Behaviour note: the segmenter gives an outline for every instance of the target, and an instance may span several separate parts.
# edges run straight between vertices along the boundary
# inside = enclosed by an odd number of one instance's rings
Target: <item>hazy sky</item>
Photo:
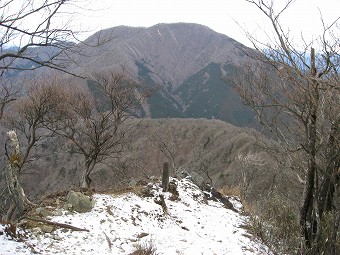
[[[248,44],[243,34],[242,29],[236,24],[236,20],[243,27],[261,37],[264,29],[268,25],[268,21],[263,19],[264,17],[258,9],[253,5],[248,3],[244,0],[154,0],[94,0],[91,8],[98,10],[89,14],[91,17],[87,17],[83,19],[83,26],[94,31],[119,25],[138,26],[148,27],[158,23],[189,22],[205,25],[216,31],[227,35],[243,43]],[[340,0],[296,0],[282,18],[283,25],[289,28],[293,37],[299,38],[302,30],[304,36],[309,40],[313,34],[315,35],[319,34],[322,28],[320,20],[320,11],[325,21],[329,23],[340,16]],[[287,0],[274,0],[275,4],[278,6]]]

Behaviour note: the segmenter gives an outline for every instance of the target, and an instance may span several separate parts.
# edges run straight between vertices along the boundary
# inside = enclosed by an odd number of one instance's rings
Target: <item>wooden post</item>
[[[168,162],[164,162],[163,166],[162,183],[163,192],[167,192],[168,191],[169,183],[169,164]]]

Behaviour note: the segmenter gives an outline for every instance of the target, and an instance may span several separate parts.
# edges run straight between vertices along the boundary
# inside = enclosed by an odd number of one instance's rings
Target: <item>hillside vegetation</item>
[[[172,167],[171,176],[181,176],[182,172],[191,174],[198,185],[207,182],[218,188],[239,188],[248,202],[263,201],[269,193],[277,192],[290,199],[293,205],[298,206],[301,187],[296,175],[290,170],[285,168],[277,163],[277,158],[273,155],[261,148],[262,140],[257,140],[255,132],[250,129],[240,128],[218,120],[194,119],[143,119],[134,121],[138,122],[136,129],[129,138],[128,146],[118,159],[109,160],[103,164],[98,165],[92,175],[93,187],[98,190],[113,189],[130,186],[142,179],[146,180],[160,177],[163,164],[166,160]],[[22,175],[24,187],[30,197],[37,199],[47,194],[80,186],[79,178],[82,167],[81,157],[68,149],[68,143],[60,140],[56,143],[53,139],[47,139],[42,142],[35,152],[35,160],[30,163],[30,170]],[[0,184],[5,185],[5,177]],[[273,143],[266,140],[268,144]]]

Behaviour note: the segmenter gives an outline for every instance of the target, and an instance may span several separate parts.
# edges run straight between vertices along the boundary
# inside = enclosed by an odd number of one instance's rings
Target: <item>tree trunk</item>
[[[327,163],[325,171],[324,177],[320,186],[318,197],[319,211],[320,219],[322,219],[323,213],[332,210],[334,193],[335,189],[336,181],[336,173],[339,163],[336,155],[338,154],[336,138],[337,129],[338,129],[337,123],[332,123],[330,133],[327,144]]]
[[[169,187],[169,164],[168,162],[164,162],[163,169],[162,180],[162,184],[163,192],[167,192]]]
[[[84,174],[83,174],[81,182],[81,188],[84,189],[89,189],[92,182],[92,180],[88,175]]]
[[[90,174],[92,171],[94,167],[94,165],[90,159],[85,159],[84,170],[84,172],[82,176],[81,183],[81,188],[84,189],[89,189],[92,182],[92,179],[90,178]]]
[[[330,246],[330,255],[334,255],[339,254],[339,236],[338,236],[340,225],[340,193],[339,184],[340,180],[338,178],[337,183],[335,186],[335,195],[334,208],[335,206],[334,213],[335,213],[334,226],[332,230],[333,232],[331,237]]]
[[[303,203],[300,212],[300,224],[307,248],[311,247],[313,240],[313,232],[316,229],[313,229],[314,221],[313,209],[314,199],[318,199],[315,196],[316,160],[316,115],[312,114],[310,122],[307,126],[307,133],[308,147],[307,151],[308,155],[308,169],[306,181],[305,192]]]
[[[311,237],[310,233],[311,227],[311,217],[313,204],[314,188],[314,177],[315,175],[313,167],[312,169],[308,169],[307,179],[306,183],[304,199],[303,204],[300,211],[300,224],[302,231],[303,236],[307,247],[310,248],[311,244]]]
[[[6,176],[8,189],[11,197],[15,205],[17,211],[16,216],[17,218],[22,216],[31,206],[34,206],[34,204],[30,202],[25,193],[20,183],[19,176],[20,178],[20,148],[18,139],[15,131],[9,131],[7,133],[11,142],[11,147],[14,149],[9,157],[9,162],[6,168]]]
[[[315,233],[318,233],[320,227],[318,223],[320,221],[317,209],[313,207],[317,204],[318,181],[316,155],[317,157],[317,116],[319,97],[318,85],[316,81],[313,81],[312,86],[307,103],[310,106],[308,119],[305,127],[307,147],[308,167],[305,191],[304,199],[303,204],[300,211],[300,224],[303,236],[304,236],[305,244],[308,249],[311,248],[315,240]],[[314,48],[311,48],[311,77],[316,77],[317,73],[315,62],[315,52]]]

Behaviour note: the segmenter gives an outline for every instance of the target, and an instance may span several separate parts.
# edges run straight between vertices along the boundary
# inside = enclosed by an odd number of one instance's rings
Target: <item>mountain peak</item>
[[[207,65],[212,62],[224,63],[227,62],[239,62],[240,58],[238,53],[237,42],[225,35],[218,33],[207,27],[202,25],[191,23],[161,23],[147,28],[141,27],[136,27],[120,26],[100,31],[87,40],[93,40],[97,37],[100,36],[109,38],[109,42],[101,48],[102,52],[98,54],[99,49],[91,49],[98,52],[91,54],[97,59],[92,59],[83,63],[86,69],[93,69],[93,65],[98,66],[101,62],[108,68],[117,64],[122,65],[127,69],[137,71],[136,62],[144,63],[151,73],[157,76],[157,80],[166,83],[171,83],[174,89],[187,78]]]

